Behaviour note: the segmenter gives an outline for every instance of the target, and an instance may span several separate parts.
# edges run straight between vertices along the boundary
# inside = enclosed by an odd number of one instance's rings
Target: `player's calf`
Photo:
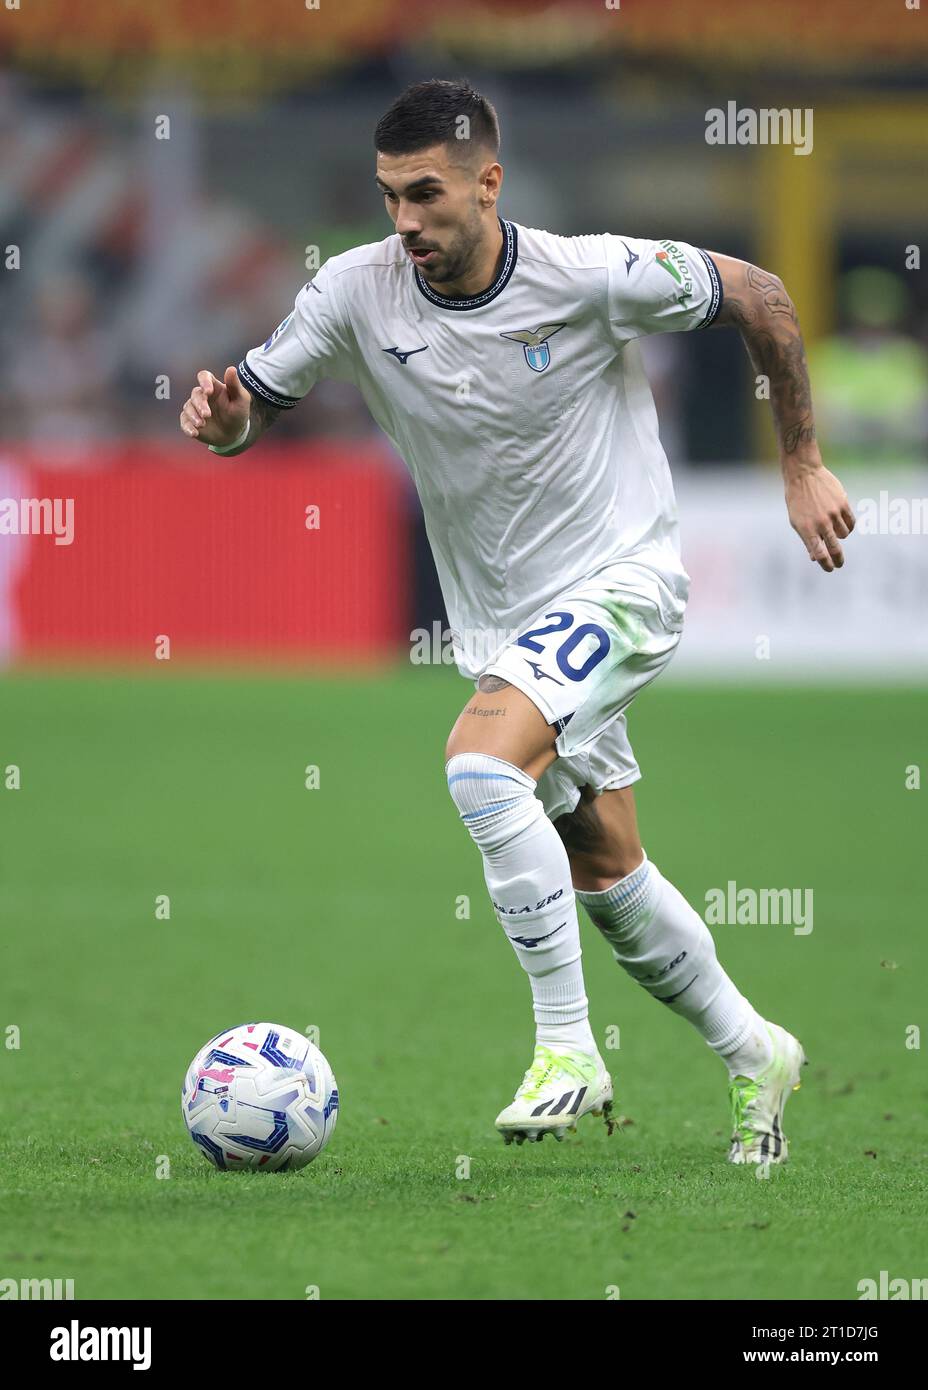
[[[535,779],[514,764],[486,753],[457,753],[449,759],[446,767],[449,789],[461,819],[483,856],[485,881],[498,919],[531,983],[537,1043],[595,1054],[583,979],[577,910],[566,851],[535,793]]]
[[[568,852],[575,889],[595,892],[609,887],[635,870],[642,862],[644,855],[638,833],[633,791],[630,787],[605,791],[598,795],[587,785],[580,789],[580,800],[573,811],[557,818],[554,825]]]

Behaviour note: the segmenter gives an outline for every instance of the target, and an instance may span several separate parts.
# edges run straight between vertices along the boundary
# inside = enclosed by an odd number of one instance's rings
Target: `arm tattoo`
[[[726,278],[723,305],[716,322],[736,326],[740,331],[756,373],[765,375],[770,382],[771,402],[778,436],[783,454],[792,455],[803,446],[813,444],[816,437],[806,356],[795,307],[780,278],[745,262],[731,262],[736,268],[732,283]]]
[[[257,395],[252,395],[250,410],[251,418],[256,429],[255,434],[262,433],[272,425],[282,412],[278,408],[274,407]]]
[[[479,677],[478,688],[482,693],[495,693],[509,687],[510,683],[501,677],[494,675],[487,675]]]

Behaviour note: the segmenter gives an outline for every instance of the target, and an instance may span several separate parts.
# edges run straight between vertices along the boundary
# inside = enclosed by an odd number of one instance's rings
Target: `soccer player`
[[[688,1021],[727,1067],[734,1130],[728,1157],[734,1163],[781,1162],[787,1155],[782,1109],[806,1059],[795,1036],[759,1015],[722,968],[705,922],[645,854],[639,837],[632,784],[641,776],[628,740],[625,711],[639,691],[665,668],[679,642],[689,584],[680,556],[674,494],[636,339],[649,333],[738,327],[756,370],[768,377],[790,522],[822,570],[839,569],[854,520],[844,488],[823,465],[816,443],[807,369],[795,307],[777,275],[684,242],[610,234],[565,237],[504,220],[496,211],[502,183],[497,113],[468,83],[431,80],[406,89],[375,128],[376,181],[395,231],[383,240],[330,258],[299,293],[287,319],[220,379],[202,370],[180,417],[182,431],[220,454],[239,455],[325,376],[354,382],[416,480],[450,621],[457,665],[476,686],[448,738],[446,771],[450,795],[480,852],[493,909],[531,983],[536,1035],[533,1064],[495,1123],[507,1142],[562,1137],[586,1113],[610,1115],[613,1085],[591,1033],[581,962],[578,899],[610,946],[616,960],[651,996]]]

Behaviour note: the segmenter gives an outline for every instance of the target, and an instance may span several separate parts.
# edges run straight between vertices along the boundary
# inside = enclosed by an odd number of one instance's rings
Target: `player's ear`
[[[494,161],[484,166],[481,171],[480,180],[482,198],[485,206],[489,206],[498,199],[503,177],[503,171],[501,166],[498,162]]]

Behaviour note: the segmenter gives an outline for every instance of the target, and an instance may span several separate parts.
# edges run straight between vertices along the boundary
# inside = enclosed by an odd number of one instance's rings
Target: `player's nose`
[[[396,232],[405,238],[414,239],[421,233],[422,227],[421,218],[415,215],[415,208],[406,209],[401,203],[397,216],[395,227]]]

